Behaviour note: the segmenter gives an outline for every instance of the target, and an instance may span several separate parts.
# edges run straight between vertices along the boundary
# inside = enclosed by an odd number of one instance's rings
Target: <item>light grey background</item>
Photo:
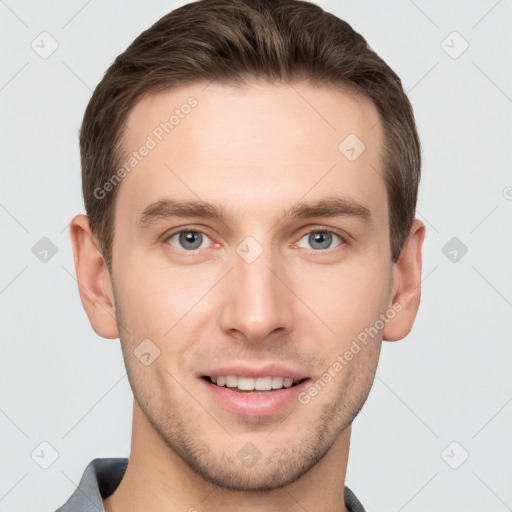
[[[512,508],[511,270],[512,156],[512,1],[320,1],[316,3],[351,23],[401,77],[415,109],[425,160],[417,215],[427,224],[422,304],[413,332],[403,341],[384,344],[376,381],[367,403],[354,423],[347,481],[368,511],[504,511]],[[37,2],[0,0],[0,37],[2,52],[0,78],[2,186],[0,190],[1,250],[0,303],[1,315],[0,512],[51,511],[63,504],[75,489],[88,462],[94,458],[129,456],[132,397],[118,340],[103,340],[92,331],[79,299],[68,228],[72,216],[83,211],[80,184],[78,130],[91,93],[112,61],[139,33],[182,2],[163,1],[141,2],[111,0]],[[59,43],[56,51],[45,60],[30,47],[33,40],[40,47],[43,30]],[[42,263],[31,250],[45,236],[57,247],[57,254]],[[469,249],[465,255],[455,246],[442,249],[455,236]],[[40,443],[49,442],[59,457],[45,470],[38,464],[51,462],[51,448]]]

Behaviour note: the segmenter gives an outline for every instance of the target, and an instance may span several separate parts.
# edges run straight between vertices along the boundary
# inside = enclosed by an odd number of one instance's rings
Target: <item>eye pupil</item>
[[[185,248],[190,249],[195,249],[200,248],[202,240],[201,241],[202,234],[198,232],[192,231],[185,231],[180,234],[179,241],[181,245]],[[192,244],[194,246],[187,245],[188,244]]]
[[[312,232],[309,236],[309,242],[313,248],[318,248],[323,249],[327,248],[331,245],[332,241],[332,234],[328,232],[324,231],[318,231],[316,232]],[[314,247],[314,243],[319,243],[321,247]]]

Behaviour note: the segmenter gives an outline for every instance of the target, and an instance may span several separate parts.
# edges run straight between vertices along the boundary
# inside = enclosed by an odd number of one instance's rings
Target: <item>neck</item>
[[[225,512],[239,512],[244,509],[253,512],[281,512],[285,510],[291,512],[347,512],[344,501],[344,491],[350,439],[350,426],[342,432],[330,449],[318,463],[294,482],[281,488],[262,492],[239,491],[223,488],[211,483],[195,472],[173,451],[167,445],[149,423],[135,399],[132,435],[131,452],[125,475],[115,492],[103,501],[106,512],[133,512],[141,510],[150,510],[154,512],[167,512],[171,510],[178,510],[210,512],[221,510]]]

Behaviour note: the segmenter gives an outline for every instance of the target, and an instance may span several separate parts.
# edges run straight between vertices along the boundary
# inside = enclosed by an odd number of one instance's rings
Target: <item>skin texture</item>
[[[128,469],[117,491],[104,501],[107,512],[144,510],[261,511],[286,510],[345,511],[343,492],[349,449],[351,423],[365,402],[375,376],[382,340],[398,340],[409,334],[420,302],[421,250],[425,226],[415,219],[398,264],[391,263],[387,199],[380,160],[383,136],[377,110],[368,99],[331,88],[254,82],[247,87],[195,84],[144,98],[129,115],[124,143],[128,154],[140,147],[155,128],[193,95],[198,103],[121,182],[116,206],[112,277],[108,272],[85,215],[76,215],[70,226],[81,299],[95,333],[105,338],[120,338],[126,367],[135,398],[132,445]],[[265,362],[279,363],[296,370],[316,381],[351,345],[361,331],[372,326],[395,303],[401,309],[307,405],[295,400],[271,417],[249,417],[226,410],[207,393],[199,376],[218,366],[240,361],[256,367]],[[166,218],[142,228],[137,219],[147,205],[165,198],[222,203],[226,221],[204,218]],[[369,209],[370,223],[356,216],[285,219],[282,212],[298,202],[313,202],[329,196],[343,197]],[[351,162],[337,148],[349,134],[355,134],[367,147],[357,159]],[[147,367],[133,353],[143,339],[150,339],[161,351],[159,356]],[[262,253],[250,264],[235,249],[249,235],[261,245]],[[245,466],[236,454],[250,441],[262,454],[255,466]],[[203,232],[201,248],[194,250],[179,240],[178,229]],[[307,236],[327,230],[333,233],[325,248]]]

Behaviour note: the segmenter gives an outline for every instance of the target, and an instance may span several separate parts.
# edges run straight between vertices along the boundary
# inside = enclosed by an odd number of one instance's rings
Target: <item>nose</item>
[[[271,252],[268,247],[253,261],[244,255],[234,254],[233,261],[233,268],[224,281],[222,307],[220,318],[220,326],[223,331],[240,340],[257,343],[276,335],[288,333],[292,327],[292,303],[293,295],[286,286],[286,269]]]

